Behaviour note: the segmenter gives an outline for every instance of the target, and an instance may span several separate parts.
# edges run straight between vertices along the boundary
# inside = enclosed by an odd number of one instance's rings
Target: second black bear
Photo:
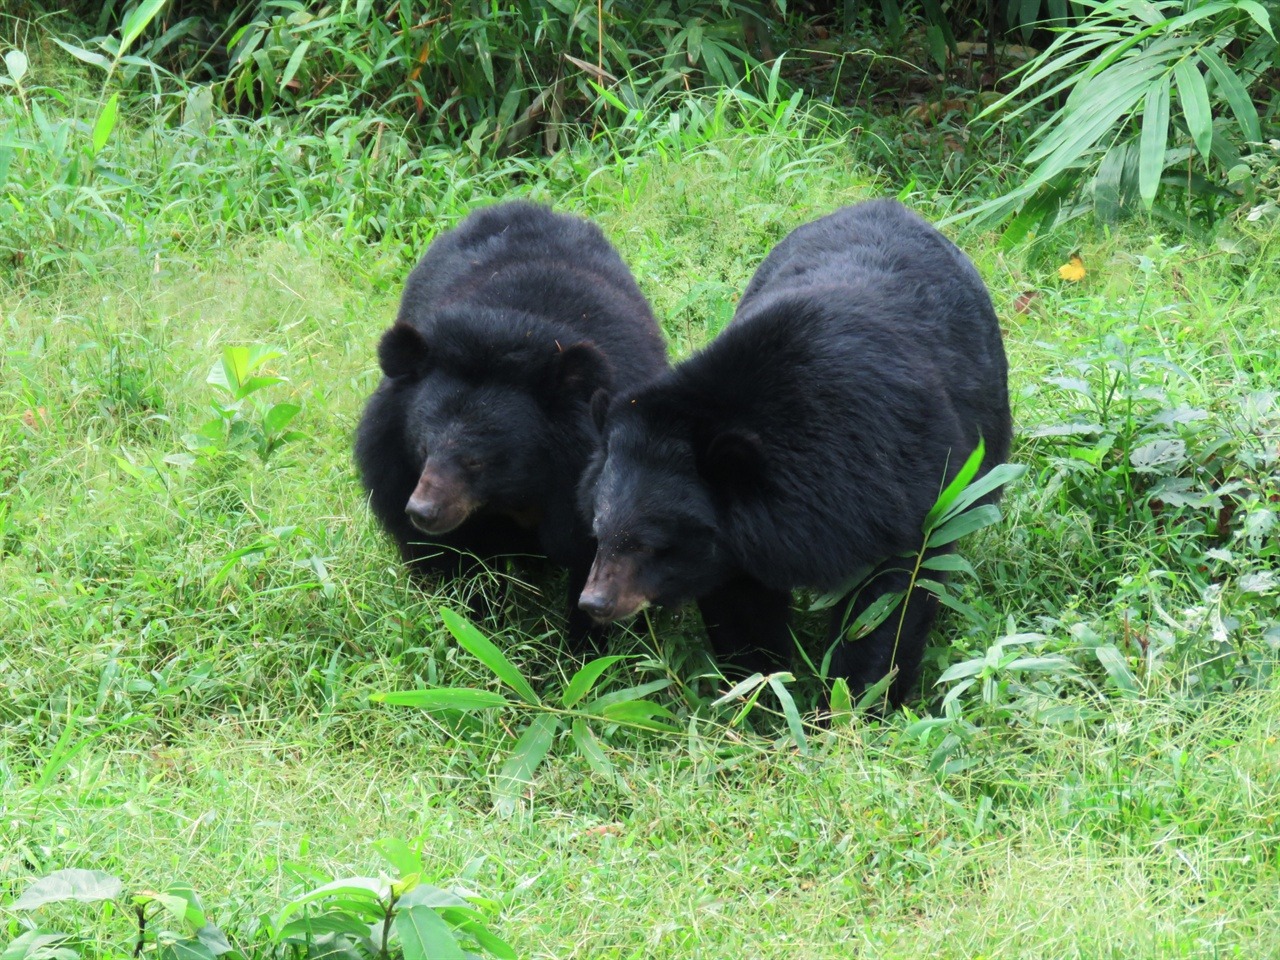
[[[599,436],[590,415],[590,399],[597,390],[631,390],[667,368],[664,344],[648,304],[621,258],[594,224],[522,201],[483,208],[435,239],[407,280],[396,322],[383,336],[377,352],[384,377],[367,403],[356,436],[356,460],[376,518],[395,539],[406,562],[419,574],[463,575],[478,562],[509,554],[538,554],[570,569],[569,636],[581,640],[592,624],[575,604],[595,552],[589,529],[576,510],[576,489]]]
[[[788,663],[790,590],[804,586],[829,592],[862,570],[878,569],[878,576],[835,608],[831,677],[845,677],[855,691],[899,668],[889,696],[898,703],[918,666],[937,602],[918,588],[908,600],[899,635],[899,613],[857,641],[843,641],[843,628],[880,595],[905,589],[909,575],[898,555],[921,547],[923,520],[944,486],[984,438],[983,473],[1007,457],[1011,433],[1006,360],[996,315],[984,285],[969,259],[929,224],[896,202],[880,200],[848,207],[795,230],[768,255],[750,281],[731,323],[710,345],[653,382],[612,399],[604,419],[605,445],[583,477],[583,507],[592,520],[599,547],[580,606],[600,622],[626,617],[646,606],[696,598],[716,654],[746,671],[782,669]]]

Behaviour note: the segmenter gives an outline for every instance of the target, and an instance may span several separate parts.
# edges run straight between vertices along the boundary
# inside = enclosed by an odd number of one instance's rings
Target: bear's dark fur
[[[878,577],[836,606],[830,641],[878,596],[905,588],[909,577],[898,554],[921,547],[923,520],[941,490],[984,437],[983,473],[1007,457],[1011,432],[1006,363],[998,322],[985,287],[969,259],[930,225],[895,201],[880,200],[845,208],[793,231],[764,260],[745,291],[732,322],[708,347],[649,384],[613,399],[604,418],[605,445],[583,477],[583,508],[592,518],[599,549],[580,605],[599,621],[622,618],[645,606],[696,598],[718,656],[747,671],[780,669],[789,661],[789,592],[797,587],[836,590],[861,571],[878,568]],[[865,637],[837,645],[829,675],[847,678],[855,691],[899,668],[889,696],[899,701],[918,666],[937,603],[919,589],[909,599],[898,642],[898,612]]]
[[[577,484],[599,438],[589,410],[596,390],[630,391],[668,368],[663,342],[649,306],[621,258],[594,224],[529,203],[512,202],[481,209],[435,239],[407,280],[396,322],[383,336],[377,351],[384,377],[367,403],[356,435],[356,459],[375,516],[398,543],[405,562],[419,575],[463,576],[478,561],[509,554],[538,554],[570,569],[569,635],[581,640],[591,622],[575,605],[595,551],[589,528],[576,511]]]

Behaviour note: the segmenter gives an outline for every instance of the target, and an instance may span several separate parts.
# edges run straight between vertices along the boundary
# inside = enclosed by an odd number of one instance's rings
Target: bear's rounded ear
[[[430,353],[426,341],[416,329],[406,324],[395,324],[383,336],[378,347],[378,358],[381,369],[387,377],[417,379],[425,375],[430,367]]]
[[[709,479],[736,485],[754,480],[763,468],[765,458],[763,445],[758,435],[748,431],[729,429],[716,434],[707,444],[700,459],[701,472]]]
[[[609,385],[610,375],[608,364],[601,352],[591,342],[581,342],[561,349],[555,358],[555,391],[560,398],[585,399],[592,397],[595,392]]]
[[[598,388],[592,395],[590,402],[590,411],[593,422],[598,432],[603,432],[606,420],[611,396],[605,388]]]

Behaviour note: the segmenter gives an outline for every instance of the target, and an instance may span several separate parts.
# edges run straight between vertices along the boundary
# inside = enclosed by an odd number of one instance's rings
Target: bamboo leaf
[[[927,514],[923,522],[923,530],[929,530],[936,519],[942,515],[978,472],[985,454],[985,442],[980,436],[976,447],[969,455],[951,482],[944,488]]]
[[[596,773],[616,782],[618,778],[617,769],[604,752],[603,747],[583,717],[574,718],[571,728],[572,739],[577,749],[592,770]]]
[[[1213,136],[1213,119],[1205,80],[1197,64],[1187,58],[1175,64],[1174,72],[1183,113],[1188,129],[1199,152],[1206,161],[1210,158]]]
[[[499,679],[513,690],[526,702],[533,705],[541,705],[541,701],[527,680],[499,649],[470,622],[451,609],[442,607],[440,614],[447,628],[459,644],[488,667]]]
[[[494,786],[495,811],[503,815],[514,813],[519,798],[532,783],[534,774],[546,757],[560,724],[558,718],[552,714],[538,714],[525,729],[499,773]]]
[[[1151,87],[1146,94],[1139,148],[1139,193],[1147,210],[1152,207],[1164,168],[1167,144],[1170,108],[1170,78],[1167,74],[1156,85]]]
[[[95,155],[100,152],[108,140],[118,118],[118,94],[113,93],[99,113],[94,125],[92,133],[92,150]]]
[[[808,755],[810,751],[800,715],[793,697],[782,681],[784,675],[769,675],[767,682],[779,700],[790,732],[799,752],[803,755]]]
[[[951,519],[937,529],[931,532],[925,545],[930,549],[945,545],[983,528],[999,522],[1001,518],[1000,510],[994,505],[988,504],[974,508]]]
[[[1261,140],[1260,125],[1256,108],[1245,86],[1238,75],[1214,52],[1206,49],[1202,51],[1201,55],[1236,117],[1246,141],[1256,142]]]
[[[870,602],[866,608],[856,617],[854,621],[844,632],[845,641],[855,641],[865,636],[882,624],[896,608],[904,595],[904,591],[892,591],[880,595]]]
[[[429,688],[424,689],[390,692],[370,695],[371,700],[395,706],[415,707],[430,712],[446,710],[457,710],[465,712],[494,709],[513,705],[511,701],[498,692],[466,688]]]
[[[587,663],[573,675],[562,696],[562,705],[566,708],[571,707],[589,693],[598,679],[609,667],[625,658],[621,656],[616,655],[597,658]]]

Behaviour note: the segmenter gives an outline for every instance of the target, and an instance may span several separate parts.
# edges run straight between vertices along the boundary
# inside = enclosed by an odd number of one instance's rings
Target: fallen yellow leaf
[[[1058,273],[1060,278],[1066,281],[1073,282],[1078,282],[1084,278],[1087,272],[1082,259],[1078,253],[1073,253],[1069,258],[1067,263],[1059,267]]]

